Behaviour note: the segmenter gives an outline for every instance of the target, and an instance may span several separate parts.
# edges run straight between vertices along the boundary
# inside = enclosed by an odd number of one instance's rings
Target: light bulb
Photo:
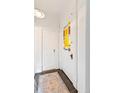
[[[38,17],[36,18],[41,18],[41,19],[45,18],[45,14],[42,12],[39,11],[41,10],[35,9],[34,14],[34,16]]]

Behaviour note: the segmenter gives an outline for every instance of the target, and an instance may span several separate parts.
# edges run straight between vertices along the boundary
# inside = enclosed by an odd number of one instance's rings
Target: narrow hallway
[[[34,10],[35,10],[34,20],[35,44],[35,57],[34,66],[35,89],[35,93],[87,93],[85,92],[89,90],[89,87],[86,87],[86,83],[88,86],[89,82],[88,74],[87,71],[90,70],[85,68],[89,66],[86,61],[89,61],[85,58],[89,58],[87,54],[86,56],[87,51],[86,42],[86,17],[87,13],[86,12],[86,6],[87,0],[35,0]]]

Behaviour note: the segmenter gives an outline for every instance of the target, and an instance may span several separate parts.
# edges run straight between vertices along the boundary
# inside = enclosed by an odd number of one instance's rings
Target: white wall
[[[60,62],[59,64],[61,69],[65,70],[64,71],[69,77],[73,83],[75,87],[77,87],[79,93],[88,93],[90,92],[89,85],[90,80],[89,77],[89,61],[90,57],[89,52],[89,47],[87,42],[90,42],[88,41],[87,41],[89,33],[87,33],[87,31],[86,27],[88,24],[86,26],[87,20],[87,13],[86,15],[87,9],[87,4],[86,0],[72,0],[69,4],[67,2],[67,6],[69,7],[66,7],[61,17],[60,28],[60,40],[59,44],[60,50],[59,48],[60,54],[59,53],[60,58]],[[67,20],[68,16],[70,20],[71,18],[71,34],[72,46],[71,48],[74,55],[74,59],[72,60],[70,59],[68,51],[65,51],[63,48],[63,29],[66,24],[67,26]],[[77,6],[78,4],[77,8],[77,12],[76,9],[76,1],[77,1]]]
[[[80,8],[79,12],[78,16],[79,14],[78,21],[78,89],[80,92],[78,93],[85,93],[85,79],[86,81],[85,75],[86,69],[85,71],[86,67],[85,69],[86,62],[85,64],[86,59],[85,52],[86,52],[85,48],[86,50],[85,43],[86,43],[85,40],[85,13],[84,12],[85,10],[83,6],[82,8]]]
[[[77,67],[77,61],[76,57],[77,59],[76,50],[76,7],[75,9],[76,5],[75,0],[72,0],[69,4],[68,2],[66,6],[65,4],[66,8],[65,7],[64,11],[61,15],[60,28],[60,40],[59,45],[60,49],[58,50],[60,50],[60,54],[58,55],[60,55],[59,59],[60,57],[59,64],[60,68],[64,70],[65,74],[66,73],[73,83],[76,88],[77,75],[77,71],[76,73]],[[72,43],[71,49],[74,57],[72,61],[69,55],[70,53],[66,50],[63,49],[63,31],[64,27],[68,24],[68,20],[67,19],[71,20],[71,37],[70,35]]]
[[[34,28],[34,73],[37,73],[42,71],[43,55],[42,52],[43,54],[42,45],[43,47],[42,42],[42,30],[40,26],[35,25]]]
[[[88,3],[88,0],[78,0],[78,89],[79,93],[90,93],[90,74],[89,76],[90,72],[89,73],[90,67],[89,69],[90,65],[89,63],[90,59],[90,55],[89,53],[90,51],[90,50],[89,46],[90,48],[89,42],[90,44],[89,38],[90,40],[89,35],[90,35],[89,30],[89,15],[87,14],[88,10],[88,6],[89,7],[87,3]]]

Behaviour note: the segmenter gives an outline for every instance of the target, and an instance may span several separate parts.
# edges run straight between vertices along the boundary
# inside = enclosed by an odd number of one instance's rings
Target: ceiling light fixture
[[[45,14],[41,11],[39,9],[35,9],[34,12],[34,16],[41,19],[45,18]]]

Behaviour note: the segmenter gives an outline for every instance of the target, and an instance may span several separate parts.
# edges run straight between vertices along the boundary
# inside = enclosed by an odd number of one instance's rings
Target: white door
[[[43,66],[43,41],[42,43],[43,39],[42,40],[43,36],[42,38],[43,34],[42,35],[43,32],[41,28],[42,27],[35,26],[34,29],[34,73],[37,73],[42,72]]]
[[[46,70],[57,69],[58,67],[58,34],[57,33],[59,32],[51,31],[43,31],[43,70],[45,71]]]

